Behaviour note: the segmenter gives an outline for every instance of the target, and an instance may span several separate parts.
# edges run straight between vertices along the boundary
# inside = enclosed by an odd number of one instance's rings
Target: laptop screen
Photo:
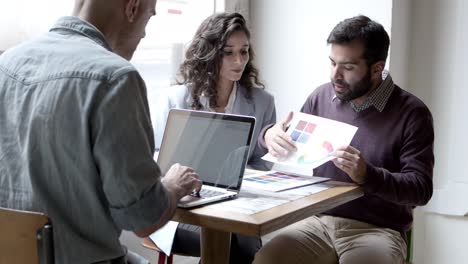
[[[186,166],[192,167],[199,175],[204,184],[234,190],[238,190],[240,187],[245,167],[247,162],[251,139],[253,132],[255,121],[254,117],[241,116],[216,113],[176,109],[172,109],[169,114],[164,133],[161,147],[157,162],[160,167],[163,174],[164,175],[174,163],[179,163]]]

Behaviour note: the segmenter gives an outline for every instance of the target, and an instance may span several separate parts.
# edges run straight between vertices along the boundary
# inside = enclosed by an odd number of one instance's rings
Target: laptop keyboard
[[[202,198],[207,198],[223,194],[225,193],[217,191],[205,189],[201,189],[201,190],[198,194],[194,192],[193,192],[189,195]]]

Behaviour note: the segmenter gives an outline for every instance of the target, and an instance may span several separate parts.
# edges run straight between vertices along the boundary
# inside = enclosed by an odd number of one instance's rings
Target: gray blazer
[[[250,149],[248,165],[253,169],[266,170],[271,169],[272,164],[260,158],[267,153],[258,146],[257,141],[261,129],[267,125],[276,122],[276,111],[273,96],[263,89],[256,88],[252,90],[252,95],[250,99],[246,99],[246,89],[238,84],[236,98],[233,108],[233,114],[253,116],[256,118],[256,123]],[[154,125],[156,148],[160,148],[169,110],[173,108],[186,109],[191,109],[192,99],[188,89],[185,85],[178,85],[167,88],[161,95],[157,101],[154,112]],[[200,110],[209,111],[208,102],[201,101],[202,107]]]

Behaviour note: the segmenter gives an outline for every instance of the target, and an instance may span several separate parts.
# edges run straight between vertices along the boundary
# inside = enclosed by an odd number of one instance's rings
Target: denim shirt
[[[37,39],[24,43],[7,51],[0,56],[0,206],[19,209],[44,212],[50,217],[53,225],[56,263],[120,263],[126,253],[118,241],[122,229],[134,231],[146,228],[158,222],[162,214],[170,205],[169,194],[160,182],[160,169],[153,160],[154,140],[144,82],[133,66],[126,60],[112,52],[102,33],[90,24],[75,17],[65,17],[60,19],[50,31]]]

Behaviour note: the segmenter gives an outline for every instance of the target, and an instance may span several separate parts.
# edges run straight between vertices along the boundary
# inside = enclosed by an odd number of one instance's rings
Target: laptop
[[[179,201],[178,206],[184,208],[190,208],[237,197],[240,190],[244,172],[248,159],[251,141],[255,124],[255,117],[247,116],[179,109],[170,109],[157,161],[164,176],[171,166],[176,163],[191,167],[199,174],[203,184],[200,194],[192,194],[184,197]]]

